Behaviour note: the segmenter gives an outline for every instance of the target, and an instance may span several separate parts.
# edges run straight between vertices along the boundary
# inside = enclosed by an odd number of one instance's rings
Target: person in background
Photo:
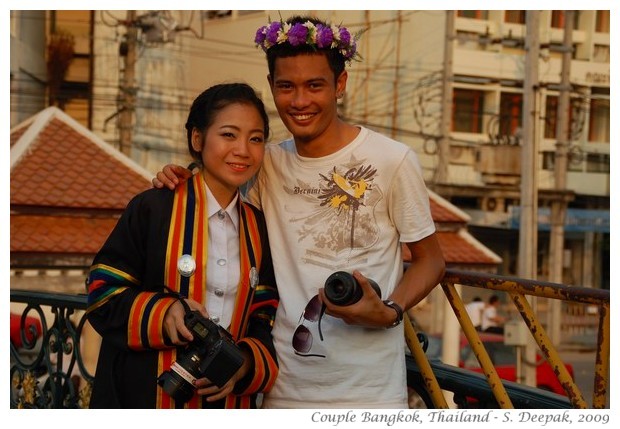
[[[482,316],[485,306],[485,304],[479,296],[475,296],[472,301],[465,305],[465,308],[474,326],[477,331],[482,331]]]
[[[278,372],[271,331],[278,301],[265,221],[262,212],[240,199],[238,188],[259,171],[269,133],[268,118],[263,103],[250,86],[242,83],[214,85],[202,93],[192,103],[186,125],[189,152],[198,164],[198,173],[174,191],[150,189],[134,197],[94,260],[88,277],[88,319],[102,338],[90,408],[255,408],[257,394],[271,389]],[[227,329],[231,339],[241,350],[240,368],[232,367],[230,380],[219,386],[208,379],[192,373],[178,361],[185,347],[206,331],[188,329],[183,317],[193,311]],[[177,400],[174,389],[167,391],[158,385],[158,377],[167,371],[176,377],[192,396],[187,400]],[[203,341],[228,337],[228,333],[213,331]],[[206,353],[217,350],[214,341],[204,352],[201,362],[211,358]],[[215,326],[201,321],[197,328]]]
[[[362,126],[346,122],[338,116],[337,101],[345,96],[348,74],[345,65],[357,57],[357,36],[346,28],[311,17],[295,16],[284,21],[274,21],[256,31],[255,44],[265,51],[269,73],[268,80],[277,111],[293,138],[276,145],[268,145],[263,166],[246,197],[265,211],[281,300],[273,330],[280,371],[274,387],[265,397],[263,407],[271,408],[407,408],[406,372],[402,320],[404,312],[418,303],[438,284],[444,273],[445,265],[431,216],[429,198],[417,157],[411,148]],[[327,299],[324,286],[328,277],[341,269],[351,274],[363,292],[360,300],[349,305],[337,305]],[[181,166],[167,165],[153,180],[154,186],[172,188],[192,174]],[[404,273],[400,242],[406,243],[412,254],[412,262]],[[380,288],[380,297],[368,280],[373,279]]]
[[[500,304],[499,298],[496,294],[489,297],[488,303],[485,307],[483,312],[482,321],[482,331],[491,333],[504,334],[504,328],[505,318],[498,314],[498,308]]]

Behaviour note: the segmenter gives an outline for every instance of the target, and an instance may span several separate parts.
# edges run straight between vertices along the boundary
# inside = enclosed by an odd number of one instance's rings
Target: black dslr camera
[[[363,290],[355,278],[350,274],[344,271],[337,271],[330,275],[325,282],[324,289],[326,297],[334,304],[342,306],[347,306],[355,303],[360,300],[363,295]],[[379,297],[381,297],[381,290],[377,283],[371,279],[367,279]]]
[[[186,311],[184,322],[193,335],[193,339],[182,352],[177,353],[177,360],[171,366],[169,370],[163,372],[158,378],[157,382],[169,396],[178,402],[185,403],[191,399],[195,391],[194,380],[205,377],[219,387],[224,386],[243,364],[244,358],[239,347],[234,342],[229,332],[210,320],[204,317],[197,311],[191,311],[185,301],[181,299]]]

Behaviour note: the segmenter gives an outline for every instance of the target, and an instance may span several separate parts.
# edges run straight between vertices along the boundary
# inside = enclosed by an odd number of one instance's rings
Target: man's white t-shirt
[[[309,353],[326,355],[322,357],[299,356],[293,352],[292,339],[306,305],[324,284],[328,275],[340,270],[351,272],[356,269],[379,284],[382,290],[382,299],[387,299],[402,275],[403,267],[400,243],[419,241],[436,231],[430,212],[429,198],[415,153],[405,145],[362,127],[359,134],[350,144],[333,154],[319,158],[306,158],[298,155],[292,140],[267,147],[263,165],[247,198],[265,212],[276,278],[281,300],[276,315],[273,333],[280,371],[272,391],[264,396],[264,408],[407,408],[404,336],[402,324],[394,329],[372,329],[346,324],[340,319],[325,314],[321,322],[324,341],[320,340],[316,322],[302,321],[313,335],[313,345]]]

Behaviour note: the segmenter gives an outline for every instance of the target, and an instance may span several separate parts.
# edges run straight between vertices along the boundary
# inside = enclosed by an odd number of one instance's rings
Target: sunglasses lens
[[[307,353],[310,349],[312,345],[312,335],[310,331],[304,325],[299,325],[296,330],[293,337],[292,344],[295,351],[302,353]]]
[[[315,322],[319,319],[322,305],[318,296],[319,295],[315,295],[308,303],[305,308],[303,314],[303,318],[310,321]]]

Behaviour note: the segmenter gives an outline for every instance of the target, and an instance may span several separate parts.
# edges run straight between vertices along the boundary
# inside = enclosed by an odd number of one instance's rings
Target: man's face
[[[342,94],[346,86],[347,73],[343,72],[336,80],[325,56],[321,54],[304,54],[292,57],[280,58],[276,59],[274,73],[269,79],[275,104],[281,119],[287,128],[293,135],[296,143],[308,144],[312,143],[319,144],[327,140],[337,124],[337,94]]]

